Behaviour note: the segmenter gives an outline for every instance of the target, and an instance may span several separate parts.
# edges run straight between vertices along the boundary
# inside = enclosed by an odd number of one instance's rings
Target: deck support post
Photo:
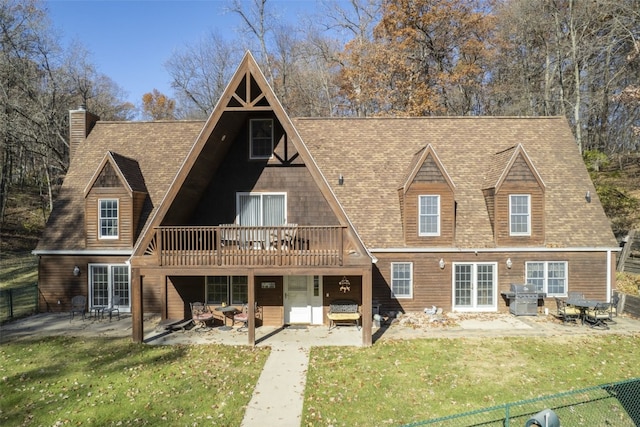
[[[132,271],[131,283],[132,291],[131,307],[132,313],[132,341],[138,343],[142,343],[144,334],[143,325],[143,304],[142,300],[143,286],[143,276],[141,276],[139,268],[133,268]]]
[[[255,277],[254,270],[250,269],[248,273],[248,305],[247,309],[248,321],[248,344],[253,347],[255,347],[255,327],[256,325],[255,318],[256,312],[255,314],[256,301],[255,297],[256,293],[255,288]]]

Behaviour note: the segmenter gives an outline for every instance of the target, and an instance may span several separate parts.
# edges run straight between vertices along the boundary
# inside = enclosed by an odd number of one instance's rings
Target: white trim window
[[[509,196],[509,212],[510,236],[531,236],[531,196],[527,194],[513,194]]]
[[[206,304],[220,304],[225,303],[237,305],[248,303],[248,280],[247,276],[206,276]]]
[[[278,226],[287,223],[286,193],[237,193],[237,223],[242,226]]]
[[[454,311],[493,311],[497,310],[497,263],[453,263],[453,305]]]
[[[535,285],[537,291],[546,293],[548,297],[567,296],[568,272],[568,263],[565,261],[537,261],[535,262],[526,262],[526,283]]]
[[[99,237],[101,239],[117,239],[119,235],[118,227],[119,207],[118,199],[99,199],[98,219]]]
[[[418,208],[419,212],[419,236],[440,236],[440,195],[420,195],[419,198]]]
[[[391,262],[391,297],[396,299],[413,298],[413,264],[410,262]]]
[[[129,266],[125,264],[89,264],[89,307],[107,307],[112,304],[113,298],[116,294],[119,298],[119,310],[126,312],[130,310],[130,275]]]
[[[274,128],[273,119],[250,119],[250,159],[268,159],[272,157],[274,145]]]

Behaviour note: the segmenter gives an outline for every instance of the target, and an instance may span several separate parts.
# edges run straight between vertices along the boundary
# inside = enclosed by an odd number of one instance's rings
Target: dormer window
[[[510,229],[510,236],[531,236],[531,196],[527,194],[515,194],[509,196],[509,207]]]
[[[440,195],[419,195],[419,236],[440,236]]]
[[[99,224],[99,239],[116,239],[119,237],[118,228],[118,199],[99,199],[99,216],[98,220]]]
[[[273,151],[274,127],[272,119],[252,119],[250,122],[250,159],[267,159],[271,158]]]

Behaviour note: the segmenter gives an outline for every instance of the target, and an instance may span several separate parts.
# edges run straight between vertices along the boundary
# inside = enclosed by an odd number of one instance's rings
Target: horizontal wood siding
[[[387,254],[382,252],[374,254],[378,259],[373,271],[373,300],[382,304],[382,311],[421,311],[434,305],[448,311],[452,310],[452,263],[466,263],[493,262],[497,263],[498,285],[498,311],[508,311],[507,300],[500,296],[500,292],[509,290],[512,283],[520,284],[525,283],[525,261],[568,261],[568,291],[582,291],[589,299],[607,300],[606,290],[607,276],[606,253],[579,252],[563,253],[558,252],[540,253],[480,253],[476,255],[472,253]],[[413,262],[413,299],[391,299],[391,262]],[[543,304],[551,310],[555,309],[555,300],[549,297]],[[445,262],[445,269],[439,269],[438,262],[441,257]],[[511,258],[512,268],[508,269],[506,265],[506,258]]]
[[[499,246],[539,246],[544,244],[545,240],[545,200],[544,193],[535,181],[534,183],[521,183],[517,184],[506,183],[501,187],[499,192],[495,196],[495,228],[496,244]],[[510,236],[509,200],[509,196],[514,194],[529,194],[531,203],[531,236]]]
[[[40,312],[66,312],[70,310],[70,301],[73,296],[80,295],[89,296],[89,290],[88,263],[125,264],[127,257],[90,256],[56,256],[42,255],[39,260],[38,269],[39,307]],[[80,267],[80,276],[73,276],[73,270],[76,265]]]
[[[85,224],[86,244],[87,248],[95,249],[110,248],[131,248],[133,245],[134,221],[133,201],[124,188],[120,187],[114,187],[112,188],[92,188],[87,196],[85,200]],[[119,218],[118,229],[119,238],[115,239],[99,239],[98,220],[99,199],[118,199]]]
[[[404,196],[405,242],[410,246],[430,247],[439,246],[447,246],[452,244],[454,240],[455,210],[455,197],[453,192],[449,186],[445,183],[413,183]],[[418,219],[419,208],[418,204],[420,195],[440,195],[440,236],[419,236]]]
[[[167,317],[171,319],[191,318],[190,303],[195,302],[206,302],[205,293],[205,278],[196,276],[183,276],[179,277],[167,277]],[[147,285],[146,277],[143,285]]]
[[[256,301],[262,312],[262,324],[266,326],[272,326],[277,327],[282,326],[284,321],[283,302],[283,280],[282,276],[255,276],[256,296]],[[262,289],[262,282],[275,282],[275,288],[271,289]]]

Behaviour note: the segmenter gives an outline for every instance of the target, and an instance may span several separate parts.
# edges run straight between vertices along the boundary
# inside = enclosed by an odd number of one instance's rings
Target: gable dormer
[[[405,241],[408,246],[437,246],[450,245],[454,242],[455,226],[455,186],[453,182],[432,146],[428,145],[414,154],[404,181],[399,189],[399,195]]]
[[[145,200],[147,196],[147,192],[138,162],[112,152],[107,152],[84,191],[85,205],[85,232],[87,248],[131,248],[136,238]]]
[[[483,188],[483,192],[494,235],[496,246],[539,245],[544,244],[545,236],[545,184],[522,145],[517,145],[495,154],[487,174]]]

